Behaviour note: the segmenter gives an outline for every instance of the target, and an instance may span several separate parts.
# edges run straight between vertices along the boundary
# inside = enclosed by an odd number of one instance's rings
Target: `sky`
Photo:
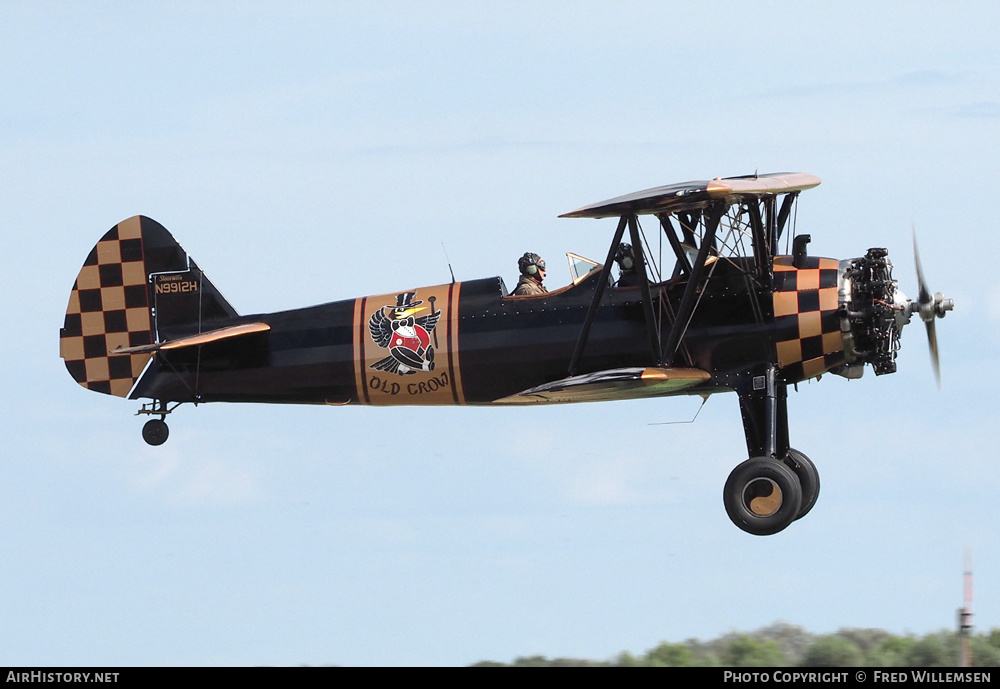
[[[996,547],[1000,291],[990,257],[1000,252],[992,206],[1000,149],[1000,8],[994,3],[517,3],[9,2],[0,3],[0,224],[6,251],[0,333],[0,665],[459,665],[535,654],[596,659],[786,621],[818,634],[858,626],[918,635],[955,626],[966,548],[973,554],[976,629],[1000,628],[1000,555]],[[73,382],[58,355],[58,332],[76,274],[97,238],[119,221],[141,212],[166,226],[240,313],[268,312],[449,282],[448,260],[459,280],[501,275],[513,285],[518,255],[531,250],[547,258],[552,286],[569,282],[565,251],[602,259],[616,222],[556,218],[583,205],[652,186],[755,172],[806,171],[824,181],[799,199],[797,222],[815,255],[846,258],[888,246],[902,291],[916,296],[911,231],[917,229],[925,279],[957,304],[937,326],[943,386],[937,390],[919,322],[905,329],[897,374],[851,381],[828,375],[789,394],[791,441],[818,466],[823,487],[813,512],[776,536],[752,537],[733,526],[722,507],[722,484],[746,453],[736,395],[714,395],[691,425],[701,400],[682,398],[515,409],[322,407],[218,404],[180,407],[169,419],[171,438],[158,449],[143,444],[137,402],[88,392]]]

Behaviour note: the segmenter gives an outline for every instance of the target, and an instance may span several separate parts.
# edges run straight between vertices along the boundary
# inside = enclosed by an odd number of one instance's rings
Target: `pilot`
[[[517,285],[511,294],[513,296],[538,295],[547,293],[547,288],[542,284],[546,273],[545,262],[538,254],[527,252],[517,261],[520,275]]]
[[[625,287],[638,286],[640,282],[637,275],[633,249],[631,245],[627,243],[620,243],[616,252],[615,259],[620,271],[619,279],[615,284],[616,287]]]

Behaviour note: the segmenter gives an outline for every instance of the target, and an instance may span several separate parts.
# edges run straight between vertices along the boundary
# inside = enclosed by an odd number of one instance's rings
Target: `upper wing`
[[[586,206],[579,209],[559,216],[571,218],[594,218],[615,217],[627,214],[650,214],[694,209],[704,207],[710,200],[728,197],[757,196],[768,194],[779,194],[808,189],[819,185],[822,181],[817,177],[804,173],[772,173],[767,174],[700,181],[694,181],[658,187],[636,192]]]
[[[709,380],[710,374],[700,369],[680,368],[621,368],[574,376],[545,384],[493,401],[502,404],[558,403],[635,399],[675,394]]]

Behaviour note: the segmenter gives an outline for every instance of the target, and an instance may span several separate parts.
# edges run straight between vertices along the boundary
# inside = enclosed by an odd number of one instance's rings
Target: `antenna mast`
[[[966,548],[965,555],[964,582],[964,606],[958,610],[958,625],[959,649],[958,666],[963,667],[972,667],[972,655],[970,638],[973,626],[972,619],[973,581],[971,559],[971,549]]]

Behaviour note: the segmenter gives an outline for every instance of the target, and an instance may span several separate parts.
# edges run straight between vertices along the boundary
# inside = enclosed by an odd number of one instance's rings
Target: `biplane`
[[[821,180],[804,173],[778,173],[689,182],[654,188],[596,203],[559,217],[618,219],[604,263],[569,254],[572,283],[538,296],[512,296],[500,277],[450,283],[346,300],[283,312],[241,316],[161,224],[139,215],[111,227],[91,251],[73,286],[60,338],[60,354],[74,380],[89,390],[145,402],[137,413],[150,416],[143,429],[144,441],[155,446],[167,440],[166,416],[180,405],[225,402],[392,405],[521,405],[602,401],[735,391],[742,415],[748,458],[733,469],[724,486],[724,505],[731,520],[747,533],[773,535],[810,511],[819,493],[819,475],[811,459],[788,444],[787,387],[828,372],[851,378],[860,377],[866,364],[878,375],[894,372],[901,330],[915,312],[926,324],[935,371],[939,370],[934,321],[953,308],[953,301],[928,291],[918,263],[919,297],[911,301],[898,289],[885,248],[872,248],[862,257],[840,260],[808,255],[809,234],[794,235],[796,199]],[[628,233],[633,280],[614,279]],[[639,220],[651,218],[655,231],[647,234]]]

